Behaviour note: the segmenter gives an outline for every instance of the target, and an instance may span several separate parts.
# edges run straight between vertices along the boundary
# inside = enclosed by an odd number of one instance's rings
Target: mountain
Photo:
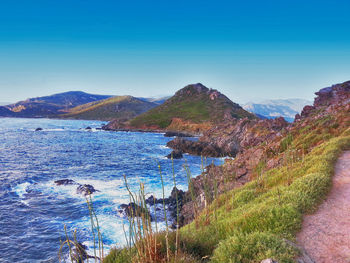
[[[0,116],[3,117],[13,117],[14,113],[7,108],[3,106],[0,106]]]
[[[98,101],[96,101],[81,105],[68,110],[68,113],[58,116],[62,118],[75,119],[83,119],[104,120],[108,121],[117,119],[119,121],[125,121],[135,117],[136,116],[147,111],[148,110],[157,106],[157,104],[152,102],[144,101],[134,97],[130,96],[117,96]]]
[[[301,99],[280,99],[276,100],[267,100],[257,103],[252,102],[248,103],[243,106],[244,109],[255,114],[260,117],[260,116],[271,119],[271,118],[284,117],[287,121],[292,122],[296,114],[300,113],[304,106],[312,104],[312,102],[307,100]]]
[[[107,95],[101,95],[89,94],[84,92],[78,91],[72,91],[41,97],[31,98],[24,101],[20,101],[16,103],[7,105],[5,107],[12,112],[12,116],[17,117],[49,117],[66,112],[71,108],[84,104],[105,99],[111,97]],[[4,116],[4,114],[0,112],[0,116]]]
[[[251,118],[256,118],[254,115],[246,111],[241,107],[216,90],[210,89],[199,83],[195,84],[189,85],[176,92],[175,95],[168,99],[162,104],[136,117],[126,124],[121,124],[118,122],[112,122],[104,128],[109,129],[127,128],[131,129],[158,129],[199,131],[209,128],[215,124],[226,120],[237,119],[246,117]]]
[[[158,105],[159,105],[163,104],[166,100],[170,98],[172,96],[163,96],[165,97],[153,98],[154,97],[148,98],[142,97],[138,97],[138,99],[145,101],[154,103]]]

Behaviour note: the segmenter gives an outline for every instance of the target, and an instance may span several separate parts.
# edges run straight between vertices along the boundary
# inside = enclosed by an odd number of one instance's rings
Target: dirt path
[[[319,208],[315,214],[305,216],[303,221],[302,230],[297,236],[297,240],[298,244],[305,248],[308,255],[317,263],[350,263],[350,150],[342,154],[336,164],[335,170],[335,174],[333,178],[333,186],[327,199]]]

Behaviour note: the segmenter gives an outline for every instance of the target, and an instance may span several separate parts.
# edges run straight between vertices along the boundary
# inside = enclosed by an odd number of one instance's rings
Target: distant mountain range
[[[101,100],[112,97],[108,95],[101,95],[89,94],[84,92],[78,91],[69,91],[71,92],[66,92],[52,95],[48,96],[32,98],[12,104],[6,105],[0,107],[0,113],[4,112],[14,117],[51,117],[62,114],[68,112],[69,109],[83,104]]]
[[[145,101],[151,102],[156,104],[159,105],[163,104],[166,100],[170,98],[172,96],[163,96],[165,97],[155,98],[150,98],[138,97],[138,99]]]
[[[301,112],[301,111],[305,105],[312,105],[311,101],[300,99],[278,99],[274,100],[267,100],[257,103],[251,102],[244,105],[243,106],[244,109],[255,114],[261,118],[266,118],[270,119],[282,116],[288,121],[291,122],[293,121],[296,114]]]
[[[80,91],[71,91],[41,97],[31,98],[11,104],[6,104],[0,107],[0,117],[13,117],[36,118],[56,118],[79,119],[88,119],[107,120],[118,119],[123,120],[130,119],[142,113],[163,103],[168,97],[160,98],[137,98],[130,96],[123,96],[101,95],[91,94]]]
[[[11,104],[0,106],[0,117],[17,117],[38,118],[42,117],[55,118],[80,119],[92,119],[109,121],[116,119],[123,122],[130,120],[132,125],[136,127],[146,126],[165,127],[169,125],[174,117],[184,121],[189,120],[196,123],[208,121],[214,122],[222,119],[224,115],[238,117],[250,116],[246,111],[253,113],[260,118],[275,118],[280,116],[284,117],[287,121],[292,122],[296,114],[300,112],[304,106],[312,104],[311,101],[300,99],[290,99],[268,100],[256,103],[252,102],[245,104],[242,109],[238,104],[234,103],[222,94],[214,90],[210,90],[201,84],[192,84],[178,91],[173,97],[152,98],[125,96],[99,95],[86,93],[81,91],[73,91],[56,94],[49,96],[31,98],[26,100]],[[214,97],[219,99],[213,100]]]

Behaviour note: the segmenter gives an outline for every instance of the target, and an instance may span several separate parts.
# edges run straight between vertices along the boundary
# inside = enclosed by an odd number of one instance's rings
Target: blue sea
[[[60,179],[70,179],[80,184],[89,184],[99,191],[92,195],[93,204],[100,224],[104,243],[107,250],[114,246],[125,246],[123,224],[127,230],[128,221],[124,214],[119,212],[121,204],[130,202],[123,177],[125,175],[132,190],[137,193],[141,182],[145,184],[145,192],[160,198],[162,191],[158,163],[160,163],[164,180],[166,196],[170,195],[173,185],[172,161],[164,157],[172,151],[165,144],[173,138],[167,138],[161,133],[115,132],[98,130],[104,122],[92,121],[0,118],[0,262],[58,262],[58,252],[60,245],[60,239],[65,240],[64,224],[70,234],[77,229],[77,240],[88,246],[90,255],[93,247],[89,212],[84,195],[77,193],[77,185],[57,185],[53,182]],[[202,165],[201,157],[184,155],[184,159],[174,160],[175,175],[178,188],[187,190],[187,176],[184,166],[187,162],[193,177],[201,173]],[[223,159],[207,158],[206,163],[223,164]],[[42,131],[35,131],[39,126]],[[89,125],[92,129],[86,130]]]

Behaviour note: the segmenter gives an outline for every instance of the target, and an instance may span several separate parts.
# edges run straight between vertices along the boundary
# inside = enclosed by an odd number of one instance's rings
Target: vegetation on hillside
[[[234,103],[225,96],[214,90],[210,90],[202,85],[200,84],[196,84],[187,86],[179,91],[172,97],[163,104],[131,120],[130,124],[134,127],[152,127],[165,128],[169,126],[174,118],[179,118],[185,121],[190,121],[194,123],[199,123],[208,122],[217,123],[224,120],[226,118],[244,118],[242,117],[254,118],[254,115],[246,111],[237,104]]]
[[[69,113],[59,116],[62,118],[82,119],[101,120],[110,120],[117,119],[125,121],[130,119],[158,105],[154,103],[140,100],[131,96],[116,96],[110,98],[99,101],[89,103],[78,106],[69,110]]]
[[[190,255],[189,261],[185,261],[172,259],[167,261],[165,253],[165,243],[159,242],[158,257],[164,261],[151,261],[149,262],[259,262],[266,258],[273,258],[281,262],[294,262],[299,252],[287,243],[285,239],[293,241],[296,233],[300,228],[303,214],[314,211],[319,203],[326,197],[331,185],[334,165],[340,153],[345,149],[350,149],[350,128],[343,130],[340,134],[324,133],[320,135],[318,129],[311,130],[307,133],[301,133],[293,138],[289,134],[281,142],[281,154],[286,156],[284,164],[277,168],[258,174],[256,178],[242,187],[230,191],[219,196],[190,224],[180,229],[179,237],[181,253]],[[107,257],[104,262],[110,263],[115,262],[137,262],[137,255],[130,256],[120,261],[119,255],[125,255],[125,250],[115,249]],[[323,136],[323,140],[309,152],[303,153],[299,147],[313,144],[314,136]],[[173,256],[175,252],[174,233],[170,233],[169,240]],[[160,234],[159,240],[164,240],[165,233]]]

